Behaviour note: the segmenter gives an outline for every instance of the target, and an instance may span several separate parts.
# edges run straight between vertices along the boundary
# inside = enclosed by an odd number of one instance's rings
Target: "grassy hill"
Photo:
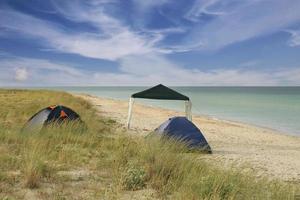
[[[0,90],[0,199],[294,199],[295,193],[299,194],[299,186],[263,178],[258,178],[253,174],[234,170],[230,171],[217,168],[203,161],[199,152],[188,152],[184,146],[171,141],[163,142],[155,138],[148,138],[134,137],[121,128],[122,127],[113,120],[101,117],[89,103],[64,92],[13,90]],[[61,104],[70,107],[80,114],[82,119],[88,127],[84,133],[79,133],[76,126],[72,124],[60,127],[52,127],[39,133],[19,133],[27,119],[41,109],[53,104]]]

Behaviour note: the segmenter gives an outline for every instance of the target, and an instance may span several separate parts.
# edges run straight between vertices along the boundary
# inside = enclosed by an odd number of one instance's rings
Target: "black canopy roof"
[[[137,98],[142,98],[153,99],[172,100],[189,100],[189,97],[186,96],[177,92],[177,91],[171,89],[161,84],[158,85],[143,91],[134,94],[130,97]]]

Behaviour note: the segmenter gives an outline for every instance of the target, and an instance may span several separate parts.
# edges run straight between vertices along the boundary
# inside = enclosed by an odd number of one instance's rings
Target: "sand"
[[[245,170],[255,171],[258,176],[264,176],[279,179],[290,182],[300,183],[300,137],[287,135],[273,130],[235,122],[215,119],[197,115],[193,115],[193,122],[201,129],[213,150],[213,154],[203,156],[199,156],[199,159],[205,159],[215,165],[222,167],[241,167]],[[138,135],[146,135],[153,130],[170,117],[175,116],[181,116],[185,113],[155,107],[147,106],[136,103],[133,108],[132,126],[131,133]],[[92,103],[102,115],[114,119],[125,127],[128,109],[128,102],[126,101],[103,98],[84,94],[76,95]]]

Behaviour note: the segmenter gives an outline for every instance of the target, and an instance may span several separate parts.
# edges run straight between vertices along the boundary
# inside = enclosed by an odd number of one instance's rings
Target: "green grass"
[[[199,152],[188,152],[184,146],[173,141],[161,141],[157,138],[151,137],[146,139],[128,134],[113,120],[99,116],[94,108],[87,102],[63,92],[12,90],[0,90],[0,199],[33,199],[81,199],[139,199],[143,197],[147,199],[293,199],[294,195],[299,192],[299,186],[265,178],[256,178],[255,174],[251,174],[235,170],[225,170],[217,168],[203,161]],[[84,133],[78,133],[76,124],[70,124],[60,127],[52,127],[39,133],[19,133],[22,127],[29,117],[41,109],[52,104],[61,104],[72,108],[81,115],[88,128]]]

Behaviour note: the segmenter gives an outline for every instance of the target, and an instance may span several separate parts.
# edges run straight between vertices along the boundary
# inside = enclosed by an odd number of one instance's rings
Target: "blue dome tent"
[[[173,117],[166,121],[162,124],[156,129],[155,128],[155,132],[163,136],[165,136],[173,138],[177,140],[185,142],[189,148],[198,149],[211,153],[212,151],[207,141],[200,130],[190,121],[185,117]]]

